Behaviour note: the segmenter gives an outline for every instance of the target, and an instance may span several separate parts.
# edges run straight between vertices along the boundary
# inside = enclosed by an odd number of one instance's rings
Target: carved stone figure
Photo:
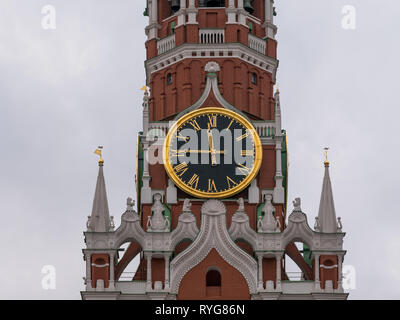
[[[301,209],[301,198],[297,198],[293,201],[294,209],[293,211],[301,211],[299,212],[303,211]]]
[[[90,228],[91,220],[91,216],[88,216],[87,224],[86,224],[88,231]]]
[[[151,209],[152,213],[152,214],[151,218],[149,215],[149,219],[147,223],[148,231],[151,232],[168,232],[170,223],[167,217],[164,216],[164,207],[162,204],[161,200],[162,198],[160,194],[156,194],[154,197],[154,203]]]
[[[337,230],[338,232],[342,232],[342,228],[343,228],[341,220],[341,217],[338,217],[337,220]]]
[[[316,232],[320,232],[320,225],[319,218],[317,217],[315,217],[315,221],[314,228]]]
[[[132,198],[128,197],[127,200],[127,211],[133,211],[133,208],[135,204],[135,202]]]
[[[184,201],[183,206],[183,210],[181,211],[186,212],[190,212],[191,210],[191,204],[190,200],[186,198]]]
[[[243,198],[239,198],[237,201],[237,202],[239,206],[238,211],[245,211],[244,205],[244,201]]]
[[[280,224],[274,216],[276,211],[276,210],[272,203],[272,195],[268,194],[265,198],[266,201],[264,206],[262,210],[263,214],[262,220],[260,216],[259,219],[258,224],[259,232],[278,232],[280,231],[279,224]]]
[[[114,220],[114,216],[111,216],[110,219],[110,229],[113,230],[114,230],[115,226]]]

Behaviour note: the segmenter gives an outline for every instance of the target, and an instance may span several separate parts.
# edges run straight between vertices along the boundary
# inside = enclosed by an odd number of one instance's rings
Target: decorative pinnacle
[[[276,93],[279,94],[280,93],[279,86],[280,85],[276,84]]]
[[[325,166],[329,166],[330,163],[328,159],[328,152],[329,148],[327,147],[325,147],[324,150],[325,159],[324,164]]]
[[[95,154],[99,155],[99,162],[98,160],[99,166],[102,166],[104,163],[104,161],[102,157],[102,152],[103,146],[99,146],[94,152]]]

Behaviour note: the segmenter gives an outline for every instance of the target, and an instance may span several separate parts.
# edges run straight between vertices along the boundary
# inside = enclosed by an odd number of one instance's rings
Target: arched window
[[[173,80],[172,74],[170,73],[168,73],[167,76],[167,84],[170,85],[172,84]]]
[[[221,285],[221,275],[219,271],[217,270],[211,269],[213,270],[209,270],[206,275],[206,287],[220,287]]]
[[[210,268],[209,268],[206,274],[206,296],[211,297],[216,297],[221,296],[221,274],[218,267],[212,267]]]
[[[252,84],[257,85],[258,79],[256,78],[258,78],[256,73],[252,73],[251,80]]]

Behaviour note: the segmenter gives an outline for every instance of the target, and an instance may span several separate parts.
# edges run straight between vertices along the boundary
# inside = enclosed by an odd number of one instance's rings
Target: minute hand
[[[213,153],[209,150],[193,150],[187,149],[189,150],[177,150],[179,151],[171,150],[179,154],[191,153],[208,154]],[[214,153],[219,154],[225,154],[225,151],[221,151],[213,150]]]
[[[216,156],[216,150],[214,149],[213,138],[212,131],[210,130],[208,130],[209,145],[211,154],[211,158],[212,166],[216,166],[217,165]]]

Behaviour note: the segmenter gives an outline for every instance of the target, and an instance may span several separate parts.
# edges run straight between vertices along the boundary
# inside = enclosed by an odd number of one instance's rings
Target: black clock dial
[[[200,197],[217,197],[228,196],[239,191],[245,187],[258,169],[260,143],[257,135],[250,124],[240,116],[230,111],[221,112],[217,109],[207,108],[179,121],[176,127],[170,134],[167,147],[167,171],[176,184],[187,192]]]

